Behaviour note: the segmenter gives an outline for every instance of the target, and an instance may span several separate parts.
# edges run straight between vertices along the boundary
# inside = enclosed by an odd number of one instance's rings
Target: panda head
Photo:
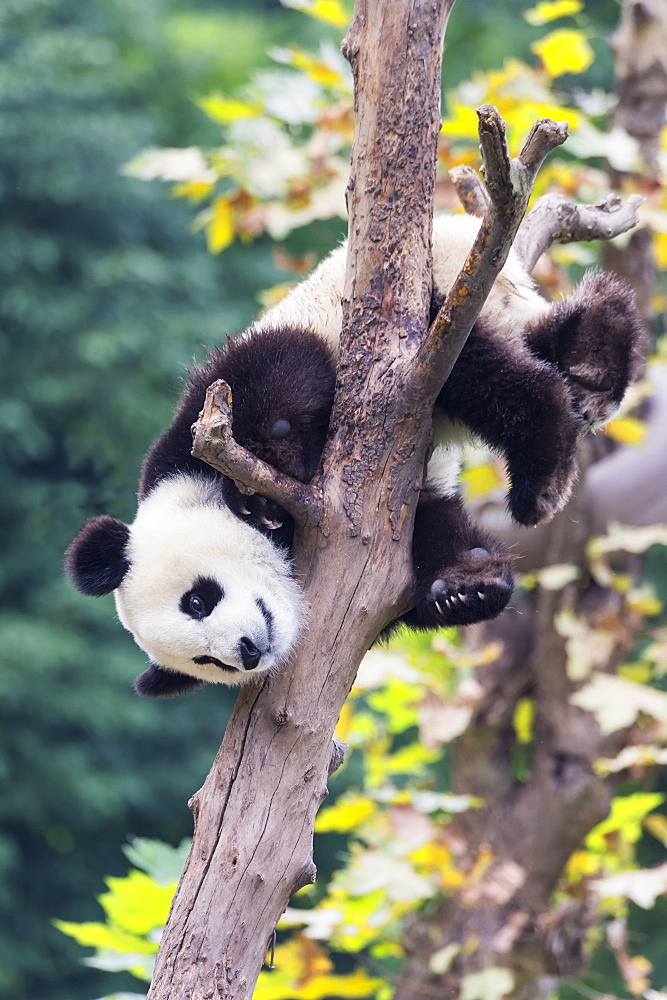
[[[66,569],[76,588],[86,595],[101,596],[114,590],[118,617],[150,659],[152,665],[136,680],[137,693],[150,696],[177,694],[207,682],[238,685],[279,667],[288,659],[305,619],[306,607],[302,591],[291,575],[290,563],[284,552],[258,531],[239,520],[224,503],[216,481],[181,475],[162,481],[141,503],[132,526],[110,517],[100,517],[86,523],[67,550]]]

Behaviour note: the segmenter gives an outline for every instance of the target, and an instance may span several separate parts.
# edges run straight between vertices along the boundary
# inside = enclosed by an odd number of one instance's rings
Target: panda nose
[[[262,656],[261,652],[250,639],[246,637],[242,637],[239,642],[241,660],[245,670],[252,670],[257,666]]]

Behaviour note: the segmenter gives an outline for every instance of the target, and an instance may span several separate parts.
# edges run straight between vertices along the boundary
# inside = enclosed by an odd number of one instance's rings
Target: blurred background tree
[[[0,377],[4,382],[0,411],[4,455],[0,521],[4,532],[0,762],[6,783],[0,805],[0,994],[13,999],[86,1000],[134,981],[78,965],[78,948],[51,926],[50,920],[96,920],[103,876],[124,874],[128,865],[119,848],[129,833],[177,843],[192,830],[186,799],[200,784],[218,745],[229,706],[229,693],[210,687],[185,699],[155,705],[134,698],[130,682],[143,668],[142,656],[115,622],[111,598],[91,602],[75,595],[61,576],[62,551],[83,520],[101,512],[131,518],[139,464],[148,444],[169,420],[185,365],[226,334],[242,328],[258,308],[256,294],[294,277],[284,266],[304,267],[338,241],[345,223],[324,209],[307,228],[306,189],[276,196],[274,235],[286,235],[283,254],[273,257],[263,202],[236,181],[249,173],[222,171],[217,189],[175,192],[201,201],[197,208],[165,197],[165,188],[122,175],[129,160],[140,175],[148,163],[140,153],[154,147],[219,147],[221,130],[243,119],[219,95],[250,103],[271,94],[270,77],[257,78],[277,68],[267,49],[279,50],[282,67],[300,69],[298,51],[324,52],[324,68],[311,65],[301,74],[319,86],[339,86],[325,75],[342,34],[340,26],[319,24],[275,3],[245,4],[160,0],[8,0],[0,11],[0,200]],[[502,63],[511,55],[537,65],[531,46],[543,33],[523,19],[524,0],[459,0],[450,22],[444,66],[450,131],[458,120],[459,143],[442,147],[443,166],[474,157],[475,140],[461,108],[499,95],[519,110],[539,82]],[[343,723],[358,742],[359,754],[336,779],[338,793],[359,785],[362,761],[374,748],[425,783],[431,753],[396,755],[413,740],[400,727],[415,725],[410,702],[400,720],[378,696],[371,707],[384,721],[370,725],[364,706],[357,738],[349,719]],[[580,15],[595,56],[583,75],[558,77],[562,100],[576,105],[576,90],[601,97],[612,88],[613,60],[603,36],[617,25],[616,0],[595,0]],[[340,862],[351,817],[366,841],[388,822],[384,810],[395,805],[358,793],[360,811],[330,815],[315,853],[322,885]],[[593,200],[606,175],[565,158],[540,178]],[[292,982],[327,968],[315,942],[319,931],[292,946]],[[298,148],[301,122],[288,120],[298,102],[286,100],[275,110]],[[276,131],[260,154],[273,181],[279,174]],[[437,853],[417,860],[418,874],[428,880],[447,860]],[[339,140],[348,125],[343,84],[340,90]],[[383,942],[376,958],[394,960],[393,945]],[[438,814],[458,804],[440,799],[430,804]],[[205,232],[191,235],[190,224],[198,211]],[[543,276],[557,290],[562,279],[551,272]],[[412,650],[430,675],[433,662]],[[450,674],[443,682],[447,697],[454,696]],[[391,690],[400,709],[402,688]],[[325,188],[330,175],[312,179]],[[565,247],[562,260],[578,258]]]

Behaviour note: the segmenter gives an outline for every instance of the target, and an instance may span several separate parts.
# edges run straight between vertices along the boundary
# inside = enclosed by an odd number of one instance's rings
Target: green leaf
[[[190,838],[184,838],[176,848],[161,841],[145,838],[136,837],[131,839],[130,844],[123,847],[123,852],[131,863],[145,872],[160,886],[172,886],[178,882],[187,858],[191,842]]]

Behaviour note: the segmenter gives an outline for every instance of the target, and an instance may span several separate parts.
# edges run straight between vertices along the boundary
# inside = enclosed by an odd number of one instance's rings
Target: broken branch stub
[[[193,426],[193,441],[192,454],[233,480],[241,492],[250,495],[257,492],[279,504],[300,526],[316,524],[320,520],[322,505],[321,492],[278,471],[237,443],[233,436],[233,412],[231,387],[223,380],[217,380],[207,390],[204,406],[197,421]]]
[[[490,202],[490,197],[477,171],[468,165],[459,165],[449,170],[448,175],[456,191],[462,206],[467,214],[483,217],[488,209]]]

